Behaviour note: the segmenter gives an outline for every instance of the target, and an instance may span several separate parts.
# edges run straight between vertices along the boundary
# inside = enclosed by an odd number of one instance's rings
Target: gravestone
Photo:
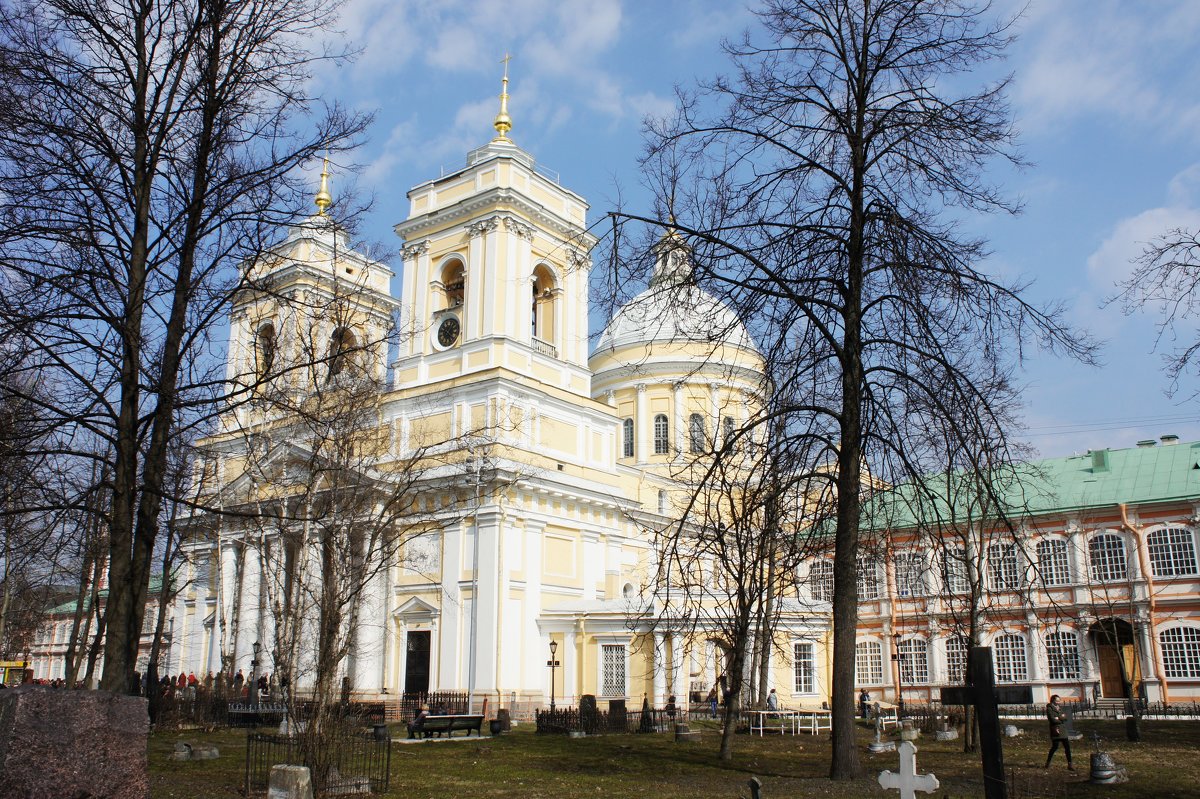
[[[147,740],[149,723],[146,699],[103,691],[64,691],[34,685],[0,692],[0,799],[52,799],[77,796],[95,799],[145,799],[149,791],[147,771]]]
[[[898,772],[894,773],[889,770],[885,770],[878,775],[878,783],[885,789],[892,789],[899,790],[901,799],[915,799],[915,791],[921,791],[925,793],[934,793],[941,785],[934,774],[917,774],[916,769],[916,748],[910,741],[902,741],[899,746],[900,766]]]
[[[1003,733],[1006,738],[1014,738],[1023,735],[1023,731],[1015,725],[1009,724],[1003,727]]]
[[[1089,781],[1094,784],[1117,784],[1127,782],[1128,778],[1126,769],[1118,765],[1109,753],[1100,749],[1100,737],[1098,733],[1093,733],[1093,737],[1095,750],[1091,756]]]
[[[217,759],[220,755],[218,747],[211,744],[196,744],[180,741],[175,744],[171,759],[179,761],[202,760]]]
[[[1074,725],[1074,708],[1067,708],[1065,711],[1064,733],[1070,741],[1079,740],[1083,739],[1083,734],[1076,729]]]
[[[600,732],[600,725],[601,717],[597,705],[595,696],[590,694],[585,694],[580,698],[579,713],[580,726],[582,730],[588,734],[595,734]]]
[[[895,751],[896,745],[894,741],[882,741],[882,720],[877,711],[874,718],[874,727],[875,735],[874,739],[868,746],[868,750],[873,753],[878,753]]]
[[[308,767],[295,765],[275,765],[271,769],[267,799],[313,799],[313,790],[310,772]]]
[[[627,724],[627,711],[625,699],[611,699],[608,705],[608,718],[610,731],[619,732],[624,732]]]
[[[935,739],[939,741],[944,741],[955,740],[959,738],[959,733],[957,728],[944,725],[942,729],[935,731]]]
[[[907,720],[902,721],[899,736],[902,741],[913,741],[920,738],[920,730],[914,726],[911,720]]]

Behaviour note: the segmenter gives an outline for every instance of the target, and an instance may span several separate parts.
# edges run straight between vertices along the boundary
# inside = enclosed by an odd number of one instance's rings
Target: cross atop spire
[[[502,80],[502,91],[499,96],[500,102],[500,108],[493,125],[497,132],[496,141],[508,141],[507,133],[512,129],[512,121],[507,108],[508,96],[508,65],[512,56],[506,52],[505,56],[502,60],[504,67],[504,72]]]

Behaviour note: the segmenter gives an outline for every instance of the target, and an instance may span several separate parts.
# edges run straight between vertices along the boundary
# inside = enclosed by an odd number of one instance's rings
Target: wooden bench
[[[468,738],[472,729],[479,737],[483,720],[483,715],[458,714],[454,715],[426,716],[419,726],[415,721],[408,724],[409,739],[419,737],[430,738],[444,734],[451,738],[454,731],[467,731]]]

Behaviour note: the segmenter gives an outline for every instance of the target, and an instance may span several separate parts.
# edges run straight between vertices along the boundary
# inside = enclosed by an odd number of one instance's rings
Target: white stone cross
[[[919,790],[926,793],[932,793],[940,787],[938,779],[932,774],[917,775],[916,770],[916,747],[909,741],[904,741],[899,744],[900,768],[899,773],[894,773],[889,770],[882,771],[878,777],[879,784],[886,789],[898,789],[900,793],[900,799],[915,799],[915,791]]]

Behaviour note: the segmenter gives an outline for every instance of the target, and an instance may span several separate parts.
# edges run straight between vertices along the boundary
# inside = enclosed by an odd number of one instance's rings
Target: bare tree
[[[973,92],[956,92],[972,69],[1001,55],[1009,41],[1008,22],[992,20],[988,7],[959,0],[767,0],[759,14],[763,29],[725,47],[736,65],[733,78],[717,78],[695,94],[681,92],[677,119],[651,128],[647,159],[655,174],[675,175],[668,199],[679,231],[696,242],[696,282],[735,308],[761,343],[777,398],[759,425],[782,418],[785,435],[820,442],[806,451],[831,466],[824,478],[835,497],[833,625],[833,742],[831,778],[851,778],[860,772],[854,737],[854,678],[861,503],[872,482],[902,483],[942,469],[913,430],[959,413],[977,421],[962,432],[1006,429],[994,413],[992,390],[1010,391],[1011,371],[1030,342],[1089,361],[1094,347],[1064,327],[1057,307],[1037,307],[1023,297],[1024,284],[1005,282],[984,271],[985,244],[962,233],[954,217],[957,210],[1014,212],[1018,209],[987,182],[982,171],[995,160],[1017,165],[1003,79]],[[1003,438],[989,452],[1004,453]]]
[[[228,293],[244,278],[235,267],[297,209],[297,169],[323,148],[339,149],[361,132],[365,118],[319,107],[305,92],[312,66],[344,54],[320,49],[336,0],[157,0],[17,2],[0,7],[0,59],[6,72],[0,93],[0,189],[6,199],[0,230],[0,260],[6,273],[0,328],[41,356],[40,368],[54,370],[60,390],[42,409],[63,427],[81,432],[67,440],[92,442],[81,458],[112,452],[103,688],[125,691],[136,661],[149,580],[162,514],[170,442],[184,410],[202,416],[217,392],[206,360],[210,332],[227,306]]]
[[[1166,371],[1170,381],[1169,391],[1173,394],[1178,388],[1181,377],[1195,369],[1197,355],[1200,351],[1200,340],[1179,339],[1179,325],[1195,319],[1200,310],[1200,236],[1196,231],[1176,228],[1149,242],[1135,261],[1136,267],[1131,276],[1117,284],[1118,291],[1111,301],[1119,302],[1127,314],[1146,307],[1156,308],[1159,313],[1157,344],[1167,343],[1174,349],[1166,358]]]

